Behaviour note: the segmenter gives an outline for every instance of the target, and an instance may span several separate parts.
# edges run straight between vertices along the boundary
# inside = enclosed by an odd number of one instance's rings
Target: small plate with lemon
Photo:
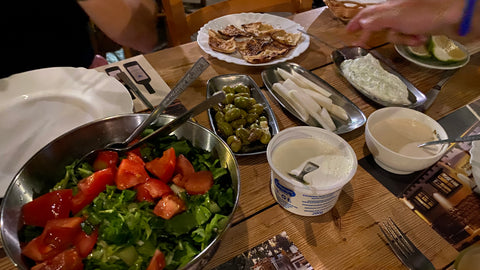
[[[448,70],[449,69],[457,69],[467,64],[470,60],[470,56],[466,48],[458,42],[442,35],[433,35],[425,45],[417,46],[395,45],[395,48],[399,54],[408,60],[416,64],[427,68]]]

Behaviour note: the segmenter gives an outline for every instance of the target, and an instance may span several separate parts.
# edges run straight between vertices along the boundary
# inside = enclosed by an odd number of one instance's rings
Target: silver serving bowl
[[[28,269],[25,258],[21,254],[21,249],[18,237],[18,231],[22,227],[21,212],[21,206],[33,199],[34,195],[46,193],[58,180],[63,178],[65,167],[91,150],[98,149],[113,141],[122,141],[149,115],[145,114],[127,114],[103,119],[83,125],[59,137],[44,147],[31,158],[19,171],[9,186],[2,201],[0,223],[3,246],[7,255],[19,269]],[[208,129],[196,123],[189,121],[179,127],[174,133],[179,139],[184,138],[188,140],[195,146],[211,152],[220,160],[223,167],[227,168],[232,179],[233,188],[235,192],[235,203],[232,211],[229,216],[229,222],[225,229],[217,235],[207,247],[182,269],[198,269],[203,267],[214,254],[224,233],[230,225],[232,217],[238,205],[240,186],[239,168],[233,152],[223,140]],[[161,126],[175,118],[173,116],[161,115],[155,124]]]

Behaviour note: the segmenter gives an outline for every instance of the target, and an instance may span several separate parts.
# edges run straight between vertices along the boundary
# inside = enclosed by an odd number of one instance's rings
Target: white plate
[[[456,69],[464,66],[468,63],[470,59],[470,55],[465,47],[461,44],[455,41],[452,41],[467,54],[467,58],[465,60],[457,62],[447,63],[437,60],[433,58],[424,58],[416,57],[410,54],[407,47],[404,45],[396,45],[394,46],[396,50],[401,56],[410,61],[420,66],[433,69],[448,70],[452,69]]]
[[[197,42],[204,51],[214,57],[227,62],[248,66],[263,66],[272,65],[290,60],[304,52],[308,48],[310,40],[309,36],[302,34],[302,37],[298,45],[286,55],[275,59],[267,63],[255,64],[249,63],[243,59],[239,53],[228,54],[217,52],[211,49],[208,43],[208,29],[219,30],[224,28],[227,26],[232,24],[239,27],[243,24],[255,22],[261,22],[269,24],[278,29],[282,29],[289,33],[297,33],[299,29],[304,30],[304,28],[300,25],[291,20],[281,17],[269,14],[259,13],[242,13],[238,14],[234,14],[228,15],[212,20],[206,24],[198,31]]]
[[[29,159],[41,148],[60,135],[70,130],[93,120],[119,114],[129,113],[133,112],[133,103],[129,93],[121,83],[112,77],[95,70],[80,68],[61,67],[41,69],[17,74],[0,80],[0,154],[3,158],[0,164],[0,197],[2,197],[14,176]]]
[[[470,159],[470,163],[472,167],[472,173],[476,186],[471,188],[476,192],[480,194],[480,141],[473,141],[472,143],[472,147],[470,150],[470,155],[471,155]]]

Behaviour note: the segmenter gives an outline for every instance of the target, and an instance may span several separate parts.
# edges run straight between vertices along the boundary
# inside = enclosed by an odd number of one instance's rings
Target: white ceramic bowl
[[[369,116],[366,123],[365,134],[365,138],[367,146],[373,156],[375,161],[379,166],[388,171],[397,174],[406,174],[425,169],[432,165],[441,158],[448,148],[448,144],[442,145],[429,146],[429,148],[417,149],[416,145],[428,141],[437,139],[434,135],[435,131],[439,139],[446,139],[447,135],[443,127],[436,121],[427,115],[415,110],[401,107],[386,107],[376,111]],[[409,141],[409,147],[405,147],[405,143]]]

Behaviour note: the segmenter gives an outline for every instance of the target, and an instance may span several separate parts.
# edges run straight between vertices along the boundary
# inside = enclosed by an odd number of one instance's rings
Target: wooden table
[[[433,263],[437,269],[444,268],[454,260],[458,253],[453,247],[364,169],[360,166],[351,182],[345,186],[335,207],[337,214],[332,216],[333,211],[316,217],[304,217],[292,214],[278,205],[273,198],[270,191],[270,169],[265,154],[238,158],[241,176],[240,202],[231,227],[224,236],[218,250],[205,269],[217,266],[284,231],[315,269],[405,269],[380,236],[378,223],[392,217],[416,245]],[[200,49],[195,41],[181,46],[165,49],[145,56],[150,63],[171,88],[201,55],[212,64],[189,88],[180,98],[187,109],[192,107],[205,97],[207,80],[217,75],[233,73],[249,74],[265,90],[260,74],[264,67],[248,67],[227,63],[209,56]],[[311,38],[310,47],[302,54],[291,61],[299,64],[328,82],[357,105],[367,117],[379,107],[363,98],[338,74],[330,58],[331,48]],[[320,8],[292,16],[293,20],[304,26],[310,33],[318,36],[331,45],[341,47],[352,42],[357,37],[344,30],[345,25],[334,17],[328,9]],[[369,45],[391,61],[392,65],[421,91],[426,92],[440,80],[443,71],[422,68],[403,59],[380,35],[373,38]],[[436,120],[478,98],[479,91],[471,89],[459,95],[453,91],[442,91],[435,103],[426,113]],[[364,137],[364,126],[342,136],[353,148],[359,160],[369,154]],[[302,124],[286,112],[265,92],[276,117],[281,130]],[[199,123],[210,128],[206,112],[195,118]],[[0,269],[15,269],[8,259],[4,258],[0,260]],[[480,75],[480,57],[474,54],[469,65],[475,65]]]

